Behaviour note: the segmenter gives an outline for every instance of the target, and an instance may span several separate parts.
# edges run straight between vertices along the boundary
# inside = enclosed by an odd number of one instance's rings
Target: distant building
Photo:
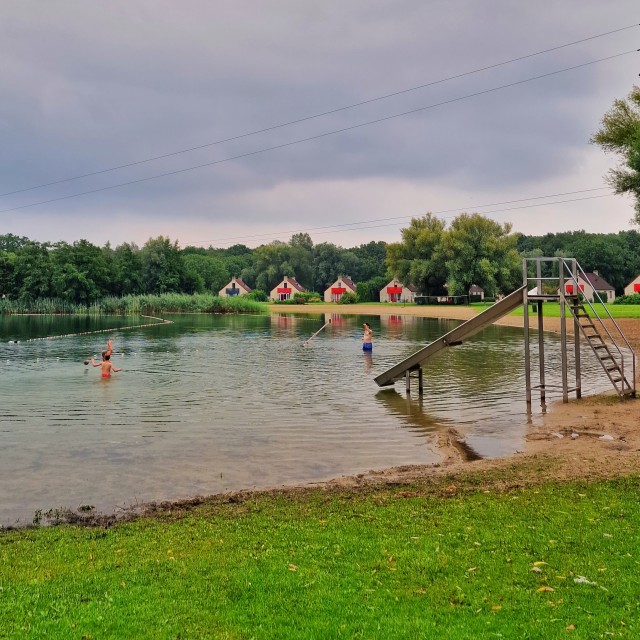
[[[468,292],[469,297],[470,301],[484,300],[485,294],[484,290],[479,286],[475,284],[472,284]]]
[[[270,291],[270,299],[273,301],[282,301],[292,299],[295,293],[302,293],[307,290],[292,277],[284,276],[283,280],[275,287]]]
[[[601,277],[597,272],[583,274],[586,278],[580,273],[577,277],[578,284],[577,287],[574,281],[565,281],[565,295],[572,295],[581,294],[590,302],[598,301],[595,297],[596,292],[605,303],[609,303],[615,301],[615,289]]]
[[[640,294],[640,273],[636,278],[629,283],[624,289],[624,294],[627,295]]]
[[[413,285],[405,285],[395,278],[380,290],[380,302],[414,302],[417,290]]]
[[[219,291],[219,296],[224,297],[233,297],[246,294],[253,290],[247,285],[239,278],[232,278],[232,280],[228,283]]]
[[[338,302],[344,293],[351,293],[356,294],[356,285],[348,276],[344,277],[340,276],[332,285],[325,290],[324,295],[324,302]]]

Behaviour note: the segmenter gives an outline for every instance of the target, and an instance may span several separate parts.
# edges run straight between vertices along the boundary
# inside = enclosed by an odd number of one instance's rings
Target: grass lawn
[[[606,308],[613,318],[640,318],[640,305],[620,305],[608,304]],[[544,302],[544,315],[547,317],[560,317],[560,307],[559,303],[553,302]],[[593,305],[599,317],[604,319],[609,317],[602,304],[596,303]],[[473,303],[469,306],[477,308],[479,313],[493,304],[491,303]],[[509,314],[516,316],[523,316],[524,310],[522,306]],[[588,305],[584,305],[588,313],[592,315],[591,309]],[[570,315],[568,308],[567,315]]]
[[[588,483],[550,484],[501,492],[487,475],[420,485],[337,493],[316,490],[294,495],[256,496],[244,501],[200,505],[195,510],[98,529],[64,526],[0,533],[0,638],[279,638],[463,638],[640,638],[640,501],[640,477]]]

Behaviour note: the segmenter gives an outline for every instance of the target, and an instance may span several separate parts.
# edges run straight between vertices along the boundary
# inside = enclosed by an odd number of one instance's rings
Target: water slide
[[[525,286],[523,286],[474,317],[458,326],[454,329],[376,377],[375,382],[380,386],[388,386],[405,377],[406,372],[416,369],[424,362],[446,347],[460,345],[465,340],[484,328],[492,324],[500,318],[508,314],[523,304]]]

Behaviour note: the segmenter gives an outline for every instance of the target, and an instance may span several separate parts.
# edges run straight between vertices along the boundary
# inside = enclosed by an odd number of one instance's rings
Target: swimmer
[[[118,372],[123,370],[114,366],[110,361],[110,355],[105,352],[104,359],[100,362],[95,362],[95,360],[92,356],[91,360],[91,364],[95,367],[101,366],[101,377],[106,378],[111,377],[111,372]]]

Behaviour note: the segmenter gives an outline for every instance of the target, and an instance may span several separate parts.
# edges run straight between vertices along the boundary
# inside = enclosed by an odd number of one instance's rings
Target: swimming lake
[[[522,330],[492,326],[462,345],[443,352],[424,369],[425,396],[405,395],[404,384],[380,390],[373,377],[456,326],[457,321],[394,315],[380,316],[333,315],[331,323],[304,347],[303,343],[330,318],[323,315],[167,315],[174,323],[142,328],[122,328],[150,321],[143,318],[0,316],[0,524],[31,523],[35,510],[90,505],[105,513],[135,504],[243,489],[307,483],[398,465],[438,462],[437,431],[453,425],[480,456],[506,455],[521,449],[528,422],[540,420],[540,407],[535,396],[532,416],[526,413]],[[124,371],[102,380],[99,369],[82,363],[105,348],[107,336],[114,339],[113,363]],[[583,360],[583,394],[608,388],[595,358],[586,354]],[[548,369],[559,371],[559,341],[551,335],[545,344]],[[373,326],[374,352],[365,355],[361,348],[362,324],[365,320]],[[41,339],[98,330],[108,332]]]

